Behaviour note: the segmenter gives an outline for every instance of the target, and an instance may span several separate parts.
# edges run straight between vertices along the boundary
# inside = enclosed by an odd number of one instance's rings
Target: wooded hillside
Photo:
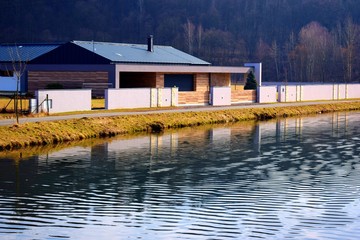
[[[47,42],[77,40],[89,40],[134,43],[145,43],[147,35],[154,34],[155,44],[170,45],[199,57],[216,65],[241,65],[245,62],[262,61],[264,66],[264,80],[269,81],[294,81],[359,82],[360,76],[359,40],[360,4],[359,0],[193,0],[44,0],[1,0],[0,30],[0,42]]]

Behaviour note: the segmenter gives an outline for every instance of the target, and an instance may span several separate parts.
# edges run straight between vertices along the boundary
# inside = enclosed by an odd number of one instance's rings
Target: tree
[[[247,77],[246,83],[244,87],[244,90],[250,90],[257,89],[258,84],[252,71],[251,70]]]
[[[312,22],[302,28],[299,34],[300,44],[303,50],[302,53],[306,60],[305,64],[307,80],[316,81],[324,81],[325,79],[326,67],[328,59],[329,50],[331,46],[332,39],[331,35],[328,30],[317,22]]]
[[[184,31],[185,42],[188,52],[188,53],[192,54],[193,52],[194,43],[195,37],[195,27],[193,23],[188,19],[186,23],[186,24],[183,25]]]
[[[275,68],[276,72],[276,79],[278,82],[280,77],[279,70],[280,53],[280,50],[277,44],[276,40],[274,40],[270,49],[270,55],[274,61]]]
[[[345,68],[346,72],[345,77],[346,82],[351,82],[353,77],[352,75],[353,71],[354,62],[356,46],[358,44],[359,30],[359,26],[353,23],[352,19],[348,18],[345,23],[344,30],[344,42]]]
[[[26,70],[27,65],[27,61],[24,61],[23,57],[20,52],[21,47],[20,47],[15,44],[14,47],[9,47],[9,54],[11,58],[13,72],[16,78],[16,89],[14,103],[14,109],[16,117],[16,123],[19,124],[19,109],[18,104],[20,88],[19,90],[21,79]]]

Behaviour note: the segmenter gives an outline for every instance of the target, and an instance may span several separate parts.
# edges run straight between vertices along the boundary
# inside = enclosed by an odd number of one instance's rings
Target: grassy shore
[[[332,103],[307,106],[289,107],[255,108],[223,110],[222,111],[200,112],[172,113],[111,117],[103,118],[85,118],[74,120],[67,120],[51,122],[45,122],[29,123],[4,127],[0,127],[0,151],[20,148],[30,146],[46,145],[85,139],[113,136],[121,134],[130,134],[140,132],[160,132],[168,129],[172,129],[210,124],[236,122],[250,120],[265,120],[282,117],[302,116],[323,113],[341,111],[360,111],[360,102]]]

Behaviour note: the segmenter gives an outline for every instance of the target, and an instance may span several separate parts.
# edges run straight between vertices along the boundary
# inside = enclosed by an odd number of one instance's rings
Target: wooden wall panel
[[[232,97],[231,101],[234,103],[241,102],[256,102],[257,95],[257,91],[255,90],[250,90],[236,89],[232,89],[231,93]]]
[[[231,83],[231,77],[230,73],[215,73],[211,74],[211,86],[225,87],[229,87]]]
[[[97,91],[103,95],[103,89],[108,88],[108,72],[58,72],[36,71],[28,71],[28,92],[33,94],[37,90],[42,89],[46,89],[47,85],[53,83],[58,83],[62,85],[66,89],[79,89],[83,88],[84,84],[88,84],[93,87],[95,92]]]

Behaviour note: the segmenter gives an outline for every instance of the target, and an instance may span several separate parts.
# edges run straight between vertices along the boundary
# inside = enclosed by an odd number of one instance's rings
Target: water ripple
[[[63,156],[59,153],[47,156],[46,161],[41,157],[34,157],[20,162],[19,167],[6,160],[0,163],[0,200],[0,239],[7,239],[180,239],[357,239],[360,233],[360,163],[359,118],[360,114],[354,113],[355,117],[339,115],[324,116],[314,119],[290,120],[268,123],[257,127],[239,126],[218,129],[173,133],[168,135],[134,138],[132,146],[142,146],[126,149],[126,144],[133,140],[116,140],[81,152]]]

